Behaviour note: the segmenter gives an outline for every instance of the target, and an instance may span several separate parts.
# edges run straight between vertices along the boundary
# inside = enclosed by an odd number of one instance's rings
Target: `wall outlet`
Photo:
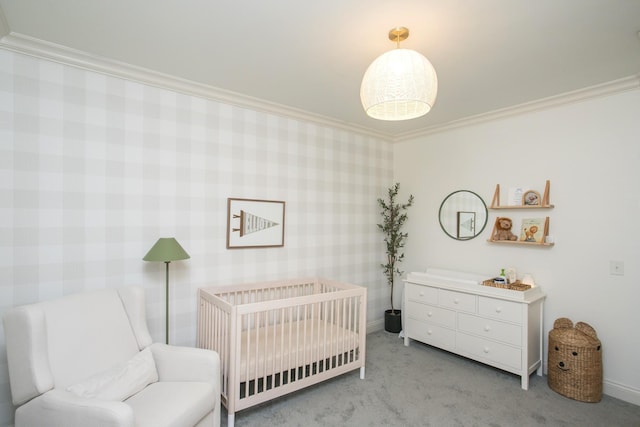
[[[618,275],[623,276],[624,274],[624,262],[622,261],[610,261],[610,274],[613,275]]]

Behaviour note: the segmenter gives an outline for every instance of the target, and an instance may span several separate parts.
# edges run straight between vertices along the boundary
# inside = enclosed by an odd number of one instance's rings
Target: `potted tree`
[[[397,202],[397,197],[400,185],[401,184],[397,183],[388,189],[388,194],[386,200],[379,197],[378,202],[381,209],[382,223],[377,225],[384,234],[384,241],[386,245],[387,260],[386,264],[381,264],[384,274],[390,287],[390,297],[391,309],[385,311],[385,330],[389,332],[400,332],[402,328],[401,317],[401,310],[394,309],[394,279],[396,275],[400,275],[404,272],[399,269],[398,264],[403,261],[404,255],[402,249],[408,234],[401,231],[403,225],[407,219],[407,210],[413,203],[414,198],[412,194],[406,203],[402,204]]]

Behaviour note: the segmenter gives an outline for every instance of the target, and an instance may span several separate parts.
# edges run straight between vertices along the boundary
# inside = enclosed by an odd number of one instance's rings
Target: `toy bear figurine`
[[[594,329],[586,323],[579,322],[574,326],[571,320],[567,318],[558,318],[554,323],[554,327],[549,333],[548,376],[548,383],[551,389],[567,397],[584,402],[600,402],[602,395],[603,381],[601,344]]]
[[[495,233],[492,240],[504,240],[517,241],[517,236],[511,231],[512,225],[512,219],[505,217],[498,217],[496,220]]]

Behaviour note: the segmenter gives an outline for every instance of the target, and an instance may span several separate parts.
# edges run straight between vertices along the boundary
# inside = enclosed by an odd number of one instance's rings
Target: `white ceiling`
[[[405,134],[489,112],[640,74],[640,0],[408,0],[397,2],[386,0],[93,0],[0,0],[0,10],[4,15],[0,35],[57,44],[92,55],[130,64],[263,101],[329,118],[351,126],[370,129],[388,136]],[[410,28],[410,38],[400,46],[422,52],[438,70],[439,94],[432,112],[420,118],[401,122],[379,122],[366,116],[359,100],[360,81],[367,67],[377,56],[396,46],[386,38],[389,30],[397,25]]]

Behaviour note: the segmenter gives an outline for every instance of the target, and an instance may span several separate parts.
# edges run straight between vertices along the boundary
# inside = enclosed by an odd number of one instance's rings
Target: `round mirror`
[[[472,239],[481,233],[486,226],[488,213],[486,205],[482,198],[475,193],[467,190],[459,190],[448,195],[441,204],[439,212],[439,222],[444,232],[449,236],[457,240],[468,240]]]

